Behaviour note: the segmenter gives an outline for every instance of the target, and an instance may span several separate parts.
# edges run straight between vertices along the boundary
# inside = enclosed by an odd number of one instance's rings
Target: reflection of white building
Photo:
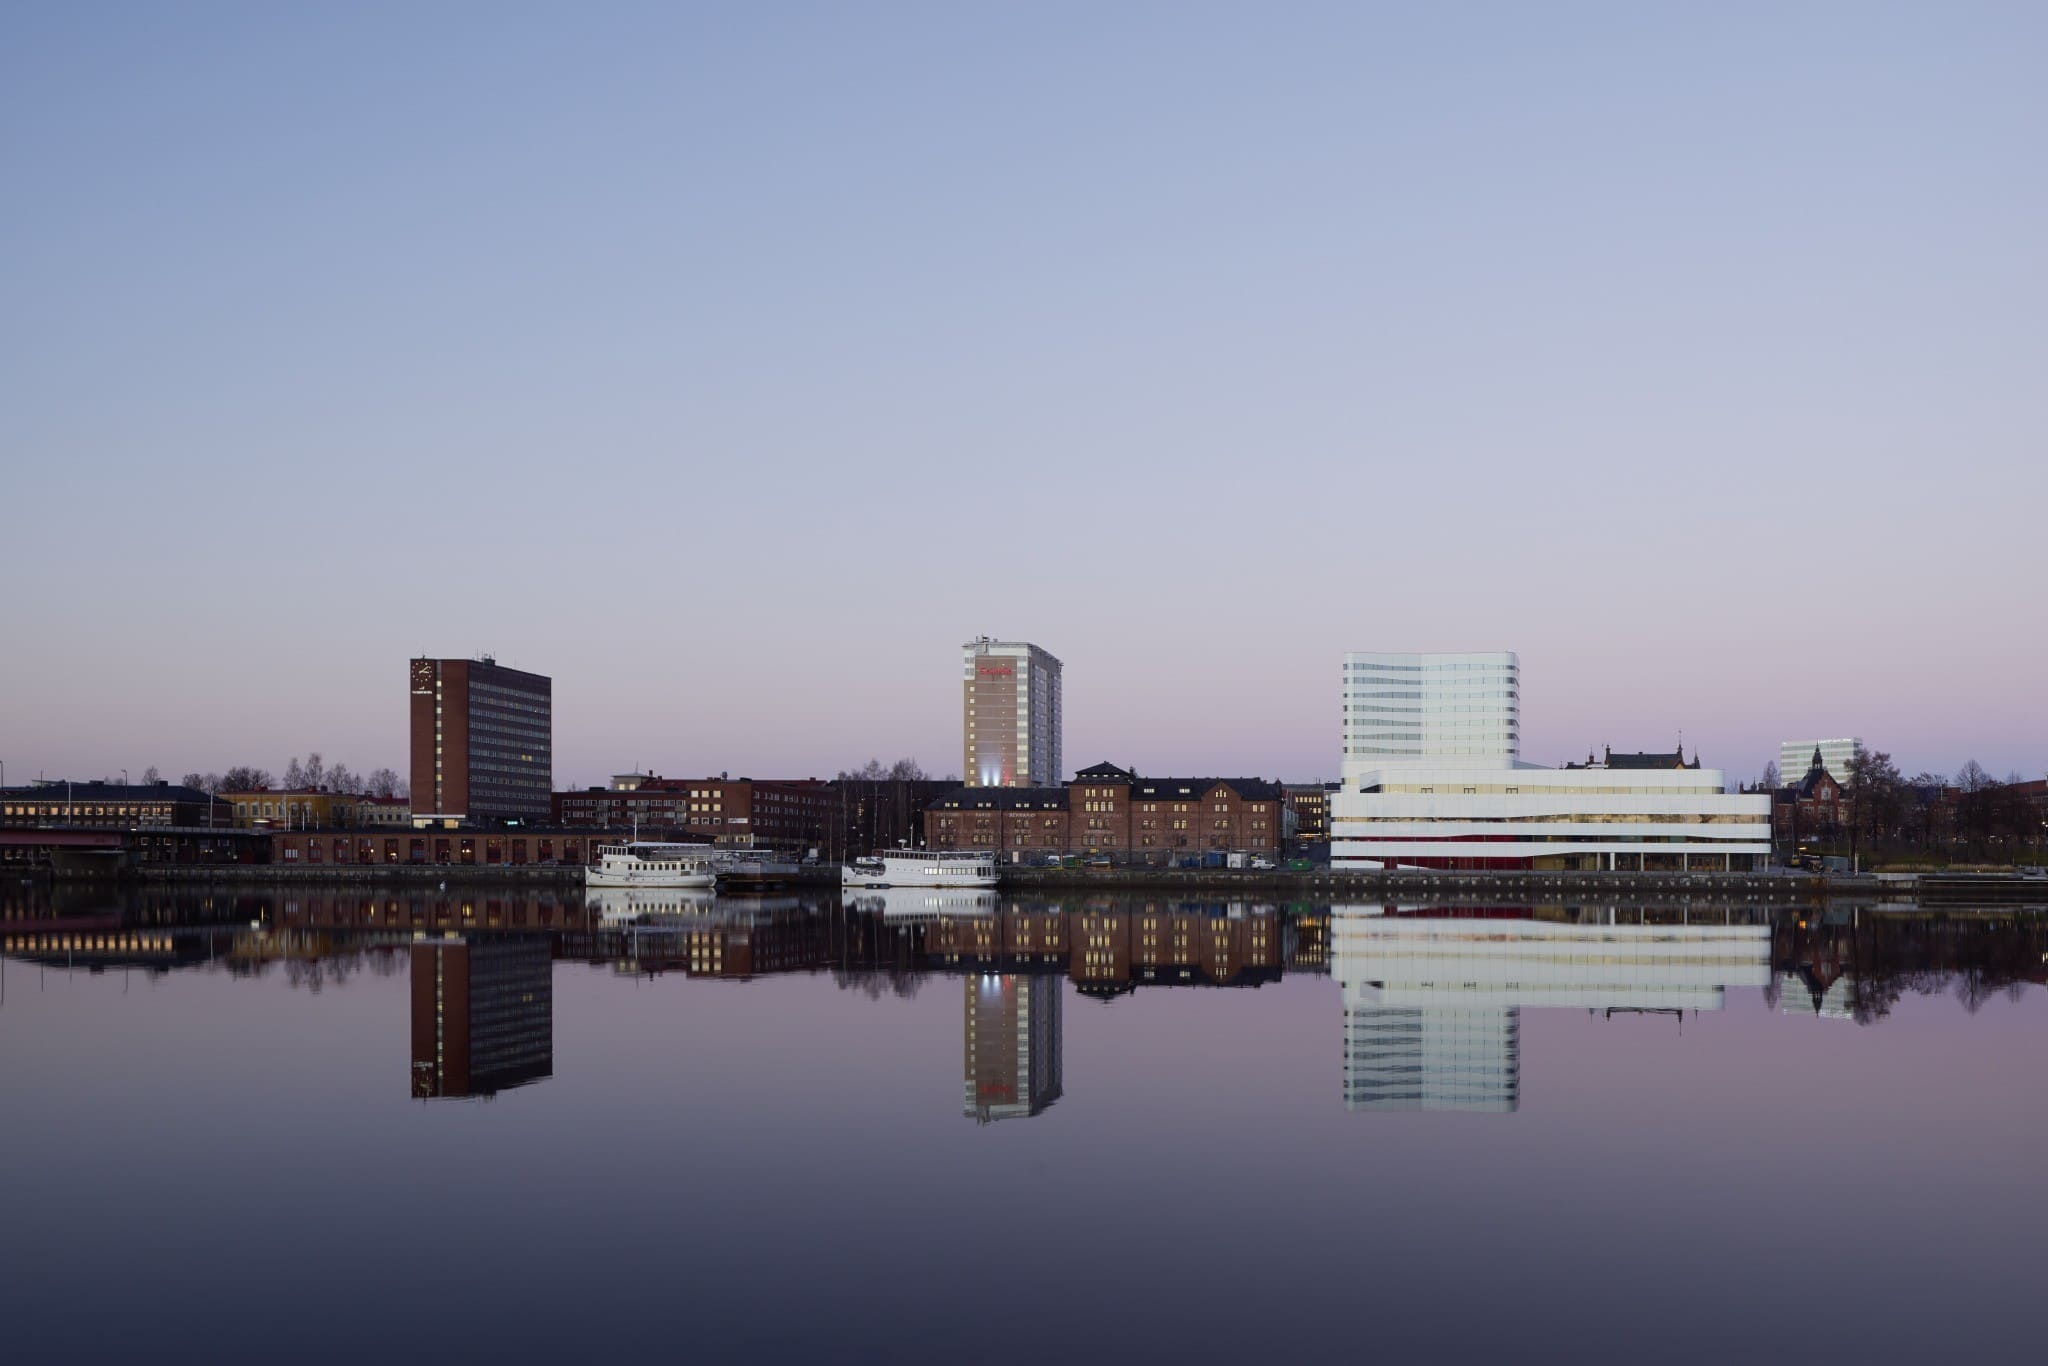
[[[1345,982],[1344,986],[1345,1036],[1344,1104],[1351,1110],[1444,1110],[1506,1112],[1516,1109],[1519,1093],[1519,1017],[1514,1009],[1411,1004],[1417,994],[1408,986]]]
[[[1780,1012],[1789,1015],[1813,1015],[1830,1019],[1854,1019],[1857,992],[1854,979],[1846,975],[1838,977],[1823,986],[1803,972],[1779,973]]]
[[[1535,920],[1389,916],[1371,907],[1337,907],[1330,920],[1331,973],[1343,987],[1345,1015],[1345,1096],[1347,1108],[1512,1111],[1520,1098],[1519,1010],[1523,1007],[1563,1006],[1599,1010],[1719,1010],[1728,986],[1764,987],[1770,983],[1769,926],[1725,925],[1576,924]]]
[[[1683,754],[1617,756],[1562,770],[1525,764],[1519,759],[1519,663],[1515,654],[1348,654],[1344,663],[1342,784],[1328,803],[1334,868],[1381,867],[1678,870],[1746,870],[1770,853],[1770,797],[1725,793],[1722,772],[1684,765]]]

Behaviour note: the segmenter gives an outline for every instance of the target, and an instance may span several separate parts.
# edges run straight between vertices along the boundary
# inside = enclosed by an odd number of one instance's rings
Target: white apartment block
[[[1851,779],[1851,761],[1863,742],[1856,738],[1789,740],[1781,743],[1779,762],[1779,777],[1781,784],[1797,784],[1810,770],[1816,750],[1820,753],[1823,765],[1836,783],[1847,786]]]

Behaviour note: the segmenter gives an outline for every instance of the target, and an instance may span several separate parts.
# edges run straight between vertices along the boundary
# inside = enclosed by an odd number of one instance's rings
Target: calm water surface
[[[1782,1353],[1823,1360],[2031,1359],[2042,1340],[2041,1277],[2048,1264],[2048,927],[2024,917],[1774,914],[1731,908],[1278,905],[1135,898],[770,898],[587,905],[581,894],[20,892],[0,895],[0,1056],[7,1194],[0,1201],[0,1323],[9,1360],[376,1360],[660,1356],[846,1361],[1307,1358],[1731,1361]]]

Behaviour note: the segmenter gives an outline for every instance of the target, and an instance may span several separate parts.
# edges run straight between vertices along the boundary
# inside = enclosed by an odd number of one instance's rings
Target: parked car
[[[1088,859],[1086,866],[1091,869],[1109,869],[1113,864],[1108,856],[1097,855]]]
[[[1273,859],[1263,856],[1253,856],[1250,861],[1250,867],[1255,870],[1268,871],[1275,870],[1277,866]]]

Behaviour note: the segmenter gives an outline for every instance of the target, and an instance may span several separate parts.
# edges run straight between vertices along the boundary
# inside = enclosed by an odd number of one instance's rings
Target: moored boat
[[[841,882],[843,887],[996,887],[997,881],[994,853],[977,851],[926,851],[896,850],[857,860],[842,866]]]
[[[598,846],[595,860],[586,868],[585,885],[591,888],[713,888],[716,883],[719,857],[711,845],[660,843],[634,840],[620,844]]]

